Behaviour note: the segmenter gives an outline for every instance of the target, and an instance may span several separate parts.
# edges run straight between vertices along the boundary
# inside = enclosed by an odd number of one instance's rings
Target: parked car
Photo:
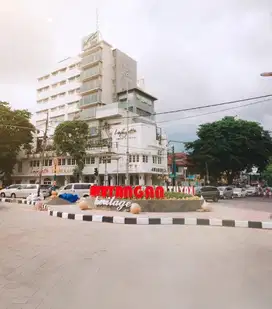
[[[75,194],[76,194],[80,197],[88,197],[90,194],[90,187],[94,184],[90,183],[70,183],[58,190],[58,195],[66,193]]]
[[[51,195],[51,191],[50,193],[51,185],[49,185],[41,184],[41,189],[39,189],[43,192],[43,196],[46,197],[52,196]]]
[[[9,197],[10,197],[11,191],[19,187],[21,185],[19,184],[15,184],[11,185],[1,190],[0,189],[0,194],[2,198]]]
[[[247,185],[246,190],[248,196],[253,196],[257,195],[257,191],[258,191],[257,187],[252,186],[248,186]]]
[[[220,198],[223,199],[232,199],[233,197],[233,188],[229,186],[223,187],[225,186],[220,186],[222,187],[218,187],[218,189],[220,193]]]
[[[20,184],[18,187],[13,189],[9,190],[9,196],[7,197],[16,198],[26,198],[31,194],[36,194],[38,191],[39,184]],[[48,193],[47,189],[45,189],[41,187],[40,193],[42,196],[46,196]]]
[[[233,191],[233,196],[236,197],[240,197],[238,198],[245,197],[247,196],[247,192],[245,188],[234,188]]]
[[[219,202],[218,201],[220,197],[220,193],[217,187],[211,186],[205,186],[201,187],[196,187],[195,190],[195,194],[198,196],[202,196],[207,202],[207,200],[211,200],[215,202]]]

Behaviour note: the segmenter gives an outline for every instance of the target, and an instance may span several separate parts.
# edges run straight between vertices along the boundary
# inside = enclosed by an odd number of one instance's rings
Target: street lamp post
[[[42,176],[44,160],[45,152],[46,148],[47,136],[48,125],[49,119],[49,111],[47,111],[47,114],[45,126],[45,130],[43,135],[43,139],[42,150],[40,164],[39,178],[38,187],[37,195],[39,198],[40,194],[40,189],[42,180]]]

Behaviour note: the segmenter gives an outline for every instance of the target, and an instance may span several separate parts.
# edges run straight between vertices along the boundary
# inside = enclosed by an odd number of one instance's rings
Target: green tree
[[[240,171],[249,170],[254,166],[258,167],[259,171],[263,171],[266,167],[272,152],[272,140],[269,132],[264,130],[262,126],[255,122],[238,119],[234,117],[226,117],[218,121],[201,125],[197,132],[198,139],[192,142],[186,143],[185,147],[189,154],[190,159],[197,167],[200,173],[205,174],[207,168],[210,175],[216,178],[225,174],[230,185],[235,177]]]
[[[269,163],[266,168],[261,175],[262,179],[266,182],[268,186],[272,186],[272,158],[270,158]]]
[[[33,138],[33,132],[35,132],[35,128],[30,122],[31,114],[26,110],[12,110],[9,103],[0,101],[0,173],[3,179],[5,179],[8,183],[14,167],[17,161],[17,157],[21,149],[30,149]]]
[[[57,155],[68,155],[75,159],[77,164],[74,170],[74,175],[77,177],[78,181],[82,181],[82,172],[84,168],[85,164],[86,150],[89,146],[89,130],[88,125],[86,122],[79,120],[74,120],[72,121],[66,121],[58,125],[55,130],[54,137],[54,148],[56,149]]]

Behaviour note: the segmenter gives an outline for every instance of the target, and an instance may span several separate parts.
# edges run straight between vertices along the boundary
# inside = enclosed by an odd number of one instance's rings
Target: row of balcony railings
[[[86,70],[83,70],[80,75],[80,79],[83,80],[88,79],[86,78],[91,78],[97,75],[101,75],[102,73],[102,71],[101,66],[96,66],[91,68],[90,68]]]
[[[81,87],[80,88],[80,93],[82,93],[93,90],[99,88],[101,88],[102,85],[101,80],[97,79],[96,79],[94,80],[93,80],[83,83]]]
[[[102,61],[102,57],[101,52],[99,52],[89,55],[83,57],[81,63],[81,67],[94,63],[98,61]]]
[[[101,97],[100,93],[96,93],[88,95],[82,97],[79,102],[79,107],[82,107],[86,105],[93,104],[97,103],[101,101]]]

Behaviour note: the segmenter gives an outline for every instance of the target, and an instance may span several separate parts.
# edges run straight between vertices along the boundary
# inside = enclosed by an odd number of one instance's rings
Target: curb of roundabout
[[[132,225],[187,225],[194,226],[192,225],[205,226],[230,227],[250,228],[255,229],[259,229],[272,230],[272,221],[258,221],[236,220],[225,219],[209,218],[200,218],[178,217],[174,218],[170,217],[136,217],[113,216],[81,214],[70,213],[55,211],[48,209],[48,215],[51,216],[66,219],[81,221],[109,223]],[[10,198],[0,198],[0,202],[15,203],[29,205],[35,205],[35,202],[29,202],[24,199],[19,199],[15,200]]]
[[[35,205],[36,202],[27,201],[26,199],[20,199],[4,198],[0,198],[0,202],[15,203],[22,204],[31,205]]]
[[[211,226],[234,227],[238,227],[258,229],[272,229],[272,222],[256,221],[234,220],[228,220],[212,218],[191,218],[181,217],[177,218],[167,217],[133,217],[113,216],[81,214],[70,213],[55,211],[48,209],[48,215],[51,216],[66,219],[81,221],[122,224],[137,225],[186,225]]]

